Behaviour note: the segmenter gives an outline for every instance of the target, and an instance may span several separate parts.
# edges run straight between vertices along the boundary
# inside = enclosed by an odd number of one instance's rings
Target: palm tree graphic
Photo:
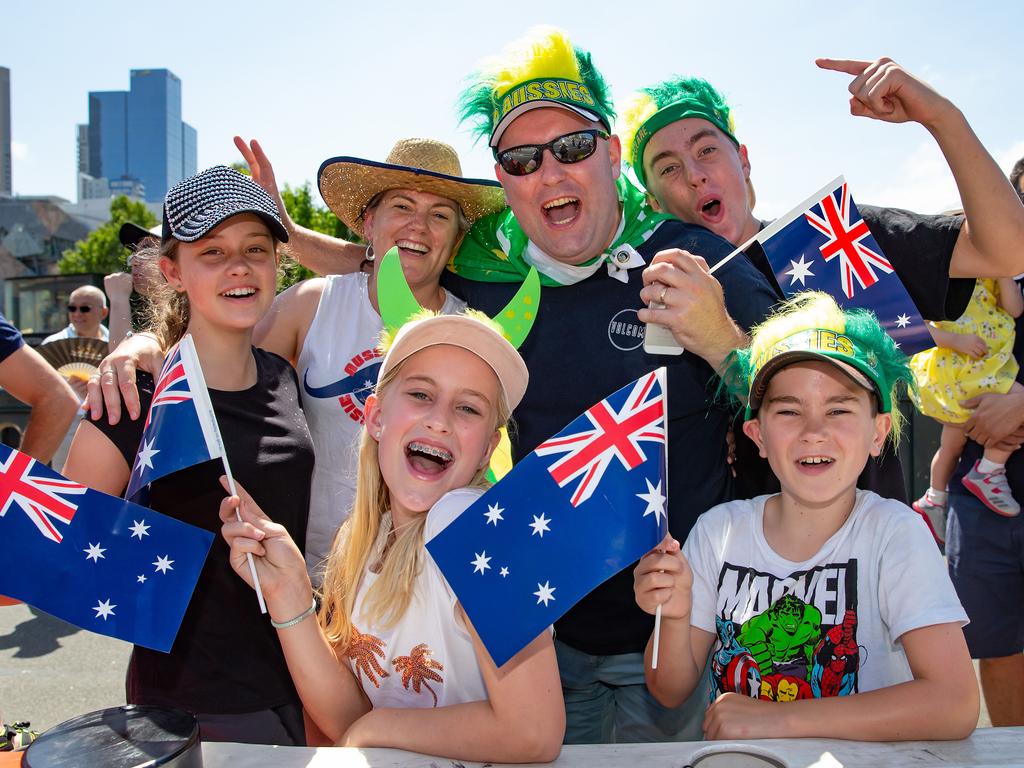
[[[400,656],[392,660],[395,669],[402,673],[402,684],[408,690],[411,684],[413,690],[416,694],[421,694],[421,685],[431,693],[436,708],[438,700],[436,693],[429,684],[429,679],[438,683],[443,683],[443,679],[435,670],[443,671],[444,667],[441,663],[431,658],[432,651],[426,644],[422,643],[415,646],[409,656]]]
[[[381,639],[373,635],[360,633],[356,627],[352,626],[350,639],[346,654],[352,661],[355,666],[358,678],[364,675],[376,688],[380,688],[380,682],[378,678],[388,677],[390,673],[384,669],[376,658],[385,659],[384,643]]]

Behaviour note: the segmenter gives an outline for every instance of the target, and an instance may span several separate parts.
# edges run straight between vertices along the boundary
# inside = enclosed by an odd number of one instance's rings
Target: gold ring
[[[664,305],[665,303],[665,297],[667,290],[667,286],[663,286],[658,299],[658,303]]]

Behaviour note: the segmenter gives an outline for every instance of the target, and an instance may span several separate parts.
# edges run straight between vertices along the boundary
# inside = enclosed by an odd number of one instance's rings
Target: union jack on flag
[[[663,390],[656,386],[658,372],[654,371],[635,382],[625,402],[619,410],[612,408],[607,400],[603,400],[584,412],[583,416],[589,423],[584,430],[569,435],[561,434],[542,443],[535,451],[540,456],[563,453],[563,457],[548,467],[549,472],[560,487],[564,487],[578,477],[582,477],[569,502],[575,507],[590,498],[612,461],[616,459],[629,471],[648,459],[640,442],[653,442],[664,446],[666,440],[664,423],[665,403]]]
[[[667,467],[665,371],[662,367],[624,386],[581,415],[513,467],[500,481],[427,542],[426,547],[459,600],[495,663],[500,667],[598,585],[630,565],[659,543],[667,531]],[[553,462],[547,454],[565,454]]]
[[[152,401],[146,418],[145,427],[149,426],[154,411],[157,407],[185,402],[192,400],[192,394],[182,358],[180,344],[173,346],[167,357],[156,382]]]
[[[145,491],[152,482],[169,474],[212,459],[221,458],[224,453],[222,440],[191,335],[186,335],[168,354],[155,385],[141,440],[125,495],[128,500],[143,501]]]
[[[17,451],[12,451],[0,464],[0,517],[4,517],[13,505],[19,507],[28,517],[44,537],[58,544],[63,540],[63,534],[57,523],[66,526],[70,524],[77,510],[77,504],[65,499],[66,495],[79,496],[88,491],[86,487],[58,476],[46,467],[42,473],[35,459]]]
[[[754,242],[760,243],[778,285],[787,297],[801,291],[812,290],[827,292],[845,309],[860,308],[872,311],[887,332],[907,355],[932,347],[934,343],[926,324],[891,263],[885,256],[860,213],[844,178],[840,176],[779,219],[769,224],[739,250],[749,250]]]
[[[873,266],[887,274],[893,273],[893,267],[885,258],[862,242],[872,234],[863,219],[858,216],[851,225],[852,200],[849,195],[847,182],[842,182],[839,203],[831,192],[818,201],[821,216],[810,210],[803,214],[809,223],[828,238],[828,242],[818,247],[826,263],[839,256],[842,273],[842,288],[847,298],[854,298],[854,277],[862,288],[868,288],[878,281]]]
[[[0,592],[82,628],[165,652],[170,651],[214,537],[212,533],[68,480],[45,465],[7,446],[0,445],[0,541],[4,541],[4,553],[0,560]],[[7,513],[19,507],[26,515]]]

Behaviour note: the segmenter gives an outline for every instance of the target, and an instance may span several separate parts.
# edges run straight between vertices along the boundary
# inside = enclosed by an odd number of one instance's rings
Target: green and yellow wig
[[[899,407],[895,407],[900,382],[913,387],[913,377],[908,364],[909,360],[882,327],[872,312],[860,309],[843,310],[828,293],[802,292],[785,302],[764,322],[753,329],[751,346],[732,352],[722,377],[722,386],[737,400],[747,405],[746,419],[751,419],[759,406],[771,376],[787,365],[801,360],[824,359],[840,363],[866,380],[874,391],[880,412],[892,414],[894,440],[898,440],[902,425]]]
[[[565,32],[551,27],[536,27],[525,37],[510,43],[500,55],[486,60],[469,79],[470,83],[459,99],[458,114],[460,122],[470,122],[476,137],[488,137],[490,146],[495,147],[503,131],[515,116],[531,108],[553,104],[565,107],[603,124],[610,131],[615,114],[609,90],[603,77],[593,64],[590,53],[573,46]]]
[[[645,171],[643,164],[643,153],[652,135],[662,128],[681,119],[694,117],[706,119],[720,129],[738,146],[739,142],[735,135],[735,126],[730,107],[721,94],[708,81],[698,78],[685,78],[677,76],[635,92],[623,110],[618,133],[622,142],[625,160],[631,165],[642,185],[647,186]]]

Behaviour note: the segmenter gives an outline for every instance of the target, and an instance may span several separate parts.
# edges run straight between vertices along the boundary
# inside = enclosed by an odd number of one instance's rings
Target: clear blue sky
[[[845,173],[858,200],[932,212],[957,204],[955,189],[938,151],[923,128],[875,123],[848,115],[846,76],[817,70],[812,61],[818,56],[872,58],[888,54],[960,105],[987,147],[1006,170],[1024,151],[1024,3],[1008,0],[966,6],[958,2],[770,3],[625,2],[625,13],[613,13],[609,2],[514,2],[247,2],[52,2],[4,3],[0,65],[11,68],[15,193],[74,196],[77,123],[86,122],[89,90],[127,90],[131,68],[169,68],[183,80],[183,118],[199,131],[199,168],[239,159],[230,139],[235,132],[262,140],[282,182],[314,181],[320,162],[333,155],[349,154],[382,160],[397,137],[432,136],[456,145],[468,174],[493,178],[490,154],[456,124],[453,107],[465,76],[479,60],[540,22],[565,28],[577,44],[590,49],[620,102],[634,89],[673,73],[702,75],[718,85],[732,103],[740,137],[749,147],[762,216],[782,214],[838,173]]]

